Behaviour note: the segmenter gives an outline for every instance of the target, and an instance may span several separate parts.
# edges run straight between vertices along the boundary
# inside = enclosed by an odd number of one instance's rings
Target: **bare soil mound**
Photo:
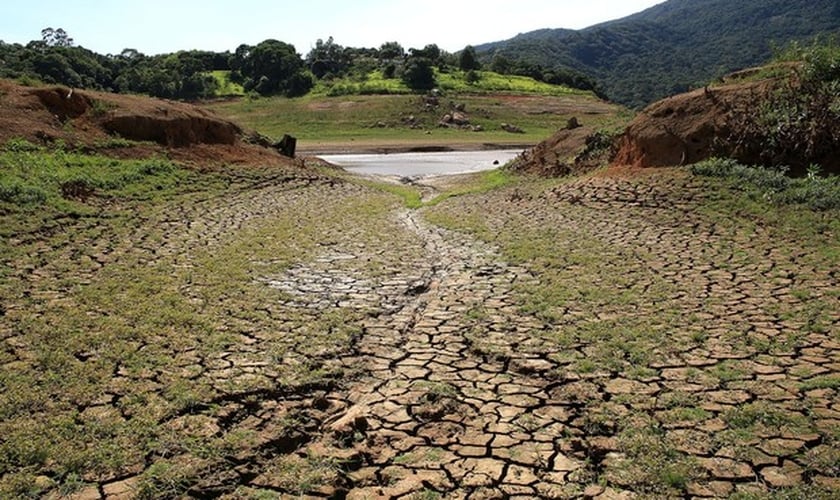
[[[122,157],[142,157],[166,150],[167,155],[179,161],[220,163],[277,160],[282,159],[274,150],[243,142],[244,132],[238,125],[215,115],[211,112],[189,104],[137,96],[78,90],[57,86],[35,88],[22,86],[6,80],[0,80],[0,145],[12,139],[25,139],[37,144],[47,145],[61,141],[70,147]]]
[[[584,173],[598,167],[609,148],[609,144],[605,143],[606,138],[591,127],[585,126],[574,126],[562,129],[545,141],[525,152],[510,165],[511,170],[519,172],[552,177]]]
[[[653,104],[643,110],[629,126],[620,141],[614,164],[641,167],[668,166],[690,164],[718,155],[738,157],[740,152],[738,145],[728,140],[732,135],[732,115],[761,100],[774,85],[774,81],[761,81],[742,84],[737,84],[714,88],[704,88],[668,98]],[[752,158],[738,158],[749,162]]]

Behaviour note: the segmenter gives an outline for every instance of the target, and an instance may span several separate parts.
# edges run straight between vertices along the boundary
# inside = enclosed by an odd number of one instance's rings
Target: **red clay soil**
[[[524,153],[513,162],[510,167],[514,171],[544,176],[553,177],[584,173],[597,167],[600,162],[597,158],[593,158],[586,154],[588,143],[597,131],[593,128],[585,126],[561,129],[551,137]]]
[[[745,103],[758,101],[768,91],[768,82],[756,82],[747,84],[738,84],[715,88],[705,88],[668,98],[655,103],[644,109],[628,127],[620,142],[614,164],[640,167],[669,166],[691,164],[716,155],[732,153],[731,147],[724,142],[732,133],[728,126],[730,113],[742,108]]]
[[[289,162],[272,149],[257,146],[242,142],[243,130],[236,124],[218,117],[211,112],[188,104],[139,96],[77,90],[59,86],[31,88],[6,80],[0,80],[0,146],[13,139],[25,139],[36,144],[47,145],[62,141],[69,147],[125,158],[141,158],[156,154],[164,154],[171,158],[189,164],[205,164]],[[136,141],[130,145],[113,140],[119,138]]]

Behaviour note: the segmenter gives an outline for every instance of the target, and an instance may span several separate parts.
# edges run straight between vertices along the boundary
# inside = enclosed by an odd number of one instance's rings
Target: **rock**
[[[284,156],[291,158],[295,157],[296,144],[297,140],[295,137],[286,134],[273,146],[277,151]]]
[[[452,114],[452,123],[459,126],[469,125],[470,121],[467,115],[461,111],[457,111]]]
[[[525,133],[524,130],[517,126],[510,124],[506,123],[502,123],[501,128],[505,131],[509,133],[521,134]]]
[[[573,130],[582,126],[576,117],[571,117],[568,121],[566,127],[567,130]]]

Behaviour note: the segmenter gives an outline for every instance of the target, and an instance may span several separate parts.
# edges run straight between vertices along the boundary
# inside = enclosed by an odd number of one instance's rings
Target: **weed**
[[[44,151],[43,147],[36,145],[25,139],[21,138],[12,138],[3,146],[2,150],[6,152],[19,153]]]
[[[814,210],[831,210],[840,208],[840,177],[834,176],[823,177],[813,174],[803,178],[794,178],[786,175],[787,168],[768,168],[747,166],[730,159],[713,158],[696,164],[691,167],[692,173],[699,176],[727,178],[738,189],[743,190],[756,199],[780,205],[804,205]]]
[[[102,117],[106,115],[109,111],[115,107],[114,105],[105,101],[98,99],[94,99],[91,108],[91,112],[94,117]]]
[[[760,426],[771,428],[794,427],[801,427],[807,425],[805,418],[801,415],[781,411],[764,402],[756,402],[743,405],[727,411],[723,415],[723,419],[730,428],[748,430]]]
[[[182,496],[197,480],[196,472],[190,467],[163,460],[154,463],[144,471],[136,490],[136,497],[140,500],[150,500],[162,498],[173,498]]]
[[[635,492],[657,496],[680,496],[688,483],[700,476],[694,459],[675,450],[658,429],[650,427],[635,429],[628,429],[620,433],[618,437],[620,450],[627,456],[614,469],[607,472],[607,478],[628,486]]]
[[[303,495],[325,485],[331,484],[337,480],[339,472],[339,464],[333,459],[310,454],[303,456],[295,454],[282,456],[273,461],[268,470],[267,474],[272,478],[272,482],[291,495]]]
[[[803,382],[799,387],[800,391],[808,391],[820,389],[832,389],[836,390],[840,389],[840,375],[826,375],[824,376],[817,376]]]
[[[443,497],[439,492],[429,489],[425,489],[417,493],[412,494],[409,498],[412,500],[438,500]]]

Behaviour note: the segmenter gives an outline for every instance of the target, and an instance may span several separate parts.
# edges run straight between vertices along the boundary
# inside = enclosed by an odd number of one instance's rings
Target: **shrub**
[[[728,128],[734,131],[729,142],[737,145],[734,156],[765,165],[790,165],[797,174],[803,174],[809,165],[817,163],[827,166],[840,166],[836,153],[840,148],[840,137],[835,133],[840,127],[840,48],[833,43],[827,44],[816,43],[805,48],[794,44],[783,56],[788,59],[800,61],[801,65],[790,79],[778,88],[762,96],[760,104],[750,103],[730,114]]]
[[[47,198],[46,192],[42,189],[36,186],[30,185],[18,179],[0,179],[0,201],[16,205],[38,205],[44,203]]]
[[[12,152],[34,152],[43,150],[44,148],[33,143],[23,138],[13,138],[8,141],[3,147],[3,151]]]
[[[789,170],[785,167],[768,168],[744,165],[732,159],[712,158],[693,165],[690,169],[694,175],[727,179],[740,189],[746,191],[752,196],[781,205],[801,204],[815,210],[840,209],[840,176],[821,176],[819,166],[813,164],[809,168],[807,177],[795,178],[786,175]]]

